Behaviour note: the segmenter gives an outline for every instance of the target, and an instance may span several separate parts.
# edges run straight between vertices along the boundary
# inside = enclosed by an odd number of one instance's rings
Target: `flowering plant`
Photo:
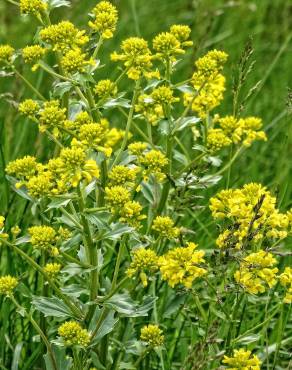
[[[18,104],[19,113],[37,125],[41,135],[46,135],[54,144],[54,154],[44,162],[29,154],[7,164],[6,173],[13,189],[30,203],[34,222],[24,231],[17,224],[10,228],[2,215],[0,220],[2,248],[7,247],[14,256],[18,255],[32,272],[17,276],[4,275],[0,279],[0,293],[17,307],[25,325],[32,325],[41,342],[33,359],[22,368],[71,369],[204,369],[259,369],[267,355],[264,351],[253,355],[258,332],[272,327],[271,320],[264,316],[264,321],[256,326],[249,322],[254,309],[263,300],[266,314],[284,317],[292,300],[292,276],[290,267],[282,267],[279,249],[291,233],[292,212],[281,213],[277,206],[277,198],[262,184],[249,183],[238,189],[227,188],[207,199],[206,190],[219,183],[224,172],[229,171],[238,156],[256,141],[267,141],[260,117],[243,117],[237,107],[226,116],[215,113],[224,96],[226,80],[223,69],[228,57],[224,51],[211,50],[195,61],[193,75],[186,81],[177,81],[176,70],[188,49],[192,47],[191,30],[187,25],[172,25],[170,29],[155,36],[151,44],[141,37],[129,37],[102,63],[111,63],[116,72],[116,79],[100,79],[102,47],[115,34],[119,10],[109,1],[100,1],[93,10],[87,28],[81,30],[67,20],[52,25],[50,15],[55,6],[66,5],[67,1],[19,0],[21,15],[36,17],[41,24],[34,43],[18,51],[9,45],[0,45],[0,69],[21,79],[32,95]],[[201,231],[193,229],[191,220],[200,220],[200,209],[208,209],[219,225],[219,232],[211,248],[196,244],[197,232],[210,234],[207,225],[202,225]],[[32,85],[18,69],[21,62],[27,63],[35,74],[42,70],[52,81],[51,90],[44,93]],[[278,339],[271,359],[277,364],[282,338]],[[127,80],[129,92],[121,91],[121,82]]]

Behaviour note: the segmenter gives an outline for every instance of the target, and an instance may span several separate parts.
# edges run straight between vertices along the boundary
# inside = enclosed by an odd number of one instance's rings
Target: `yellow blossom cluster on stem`
[[[136,112],[141,113],[148,122],[155,126],[162,118],[167,116],[167,107],[171,107],[173,103],[179,102],[179,98],[173,96],[173,90],[168,86],[159,86],[153,90],[151,94],[143,94],[139,96],[138,101],[135,107]]]
[[[159,327],[159,326],[154,324],[150,324],[145,326],[141,329],[140,339],[148,345],[148,346],[153,347],[161,346],[162,345],[164,341],[164,337],[163,332]]]
[[[32,70],[35,71],[38,67],[38,62],[43,58],[47,51],[47,49],[41,46],[36,44],[36,45],[27,46],[22,49],[22,54],[24,62],[28,64],[32,64]]]
[[[252,117],[242,118],[238,119],[233,116],[227,116],[220,118],[215,116],[214,122],[220,127],[213,128],[208,131],[207,142],[207,146],[212,152],[216,152],[223,148],[232,144],[241,144],[246,147],[250,146],[253,142],[258,140],[262,140],[266,141],[267,139],[265,132],[261,130],[262,126],[262,120],[256,117]]]
[[[153,221],[152,230],[156,232],[160,236],[158,237],[163,237],[169,239],[175,238],[179,236],[180,232],[179,228],[174,226],[174,222],[170,217],[166,216],[157,216]]]
[[[81,31],[74,26],[74,24],[69,21],[61,21],[60,23],[54,24],[42,29],[40,32],[40,40],[51,46],[54,51],[59,51],[64,52],[68,50],[81,47],[86,44],[89,40],[88,36],[85,35],[85,31]]]
[[[200,266],[205,262],[204,258],[205,252],[201,250],[196,250],[197,246],[195,243],[190,242],[184,247],[178,247],[173,249],[169,251],[164,255],[160,257],[158,261],[162,277],[162,279],[167,281],[170,286],[173,287],[178,284],[181,284],[190,289],[194,281],[199,278],[203,276],[207,273],[207,270]]]
[[[228,365],[228,369],[231,370],[260,370],[260,368],[261,362],[257,356],[252,354],[251,351],[240,349],[238,350],[234,350],[233,355],[232,357],[226,356],[225,354],[223,361],[224,364]]]
[[[286,292],[284,299],[284,303],[292,304],[292,268],[290,267],[286,267],[283,273],[279,275],[279,279],[282,286],[285,288]]]
[[[0,45],[0,64],[4,63],[10,63],[12,59],[15,49],[9,45]]]
[[[132,261],[129,267],[126,272],[129,277],[132,277],[138,274],[144,287],[147,287],[148,283],[148,276],[153,274],[154,272],[158,270],[158,257],[154,251],[150,249],[142,248],[142,247],[134,250],[132,254]]]
[[[193,45],[193,42],[189,38],[191,30],[188,26],[184,25],[173,25],[168,32],[163,32],[157,35],[153,40],[153,48],[156,53],[155,57],[159,59],[171,61],[175,61],[178,56],[185,53],[185,48]]]
[[[146,72],[151,68],[152,64],[152,57],[151,52],[146,41],[142,38],[136,37],[130,37],[122,42],[121,47],[121,53],[113,52],[111,55],[111,61],[121,61],[123,62],[127,72],[127,74],[130,79],[137,80]]]
[[[185,93],[184,98],[185,105],[191,105],[192,110],[197,113],[200,118],[205,119],[209,112],[218,106],[223,99],[223,94],[225,90],[225,77],[220,73],[227,59],[227,55],[224,51],[212,50],[202,57],[198,59],[195,63],[196,70],[192,77],[191,84],[195,90],[194,93]]]
[[[55,278],[60,272],[62,265],[58,263],[47,263],[44,267],[44,272],[51,278]]]
[[[31,14],[38,15],[38,14],[43,12],[47,9],[48,5],[46,1],[40,0],[20,0],[19,5],[21,14]]]
[[[147,216],[141,214],[142,210],[142,206],[139,202],[131,200],[130,191],[124,186],[117,185],[115,186],[105,188],[105,196],[107,203],[111,210],[114,215],[118,216],[120,221],[124,223],[128,223],[132,227],[138,228],[141,226],[140,222]]]
[[[109,79],[103,79],[105,80],[101,80],[95,85],[94,89],[94,92],[98,98],[99,99],[105,99],[110,97],[114,97],[117,93],[117,87],[115,83]]]
[[[13,290],[17,287],[18,283],[18,281],[16,278],[9,275],[5,276],[0,277],[0,295],[5,295],[10,296],[13,294]]]
[[[265,292],[268,286],[270,288],[276,284],[277,280],[276,275],[278,271],[278,268],[274,267],[277,263],[277,261],[274,256],[270,253],[261,250],[260,252],[252,253],[246,257],[241,261],[239,270],[235,272],[234,276],[237,283],[241,285],[248,293],[256,294]]]
[[[81,73],[84,72],[86,67],[91,65],[92,66],[95,64],[94,60],[92,59],[87,60],[87,56],[85,52],[84,54],[81,49],[77,48],[78,49],[72,49],[65,53],[60,62],[63,69],[65,73],[69,74],[73,74],[77,72]]]
[[[76,346],[87,347],[90,341],[90,336],[89,332],[85,329],[82,328],[80,324],[74,321],[70,321],[63,323],[58,329],[58,333],[64,342],[65,346]]]
[[[210,199],[210,209],[214,218],[220,220],[227,219],[232,223],[231,227],[227,229],[221,234],[217,240],[217,245],[221,248],[225,248],[232,247],[238,249],[242,248],[248,243],[261,240],[264,238],[277,239],[282,239],[288,236],[289,222],[288,214],[280,213],[276,206],[276,200],[266,188],[260,184],[251,183],[245,185],[240,189],[235,189],[223,190]]]
[[[56,247],[58,241],[58,237],[56,232],[52,227],[48,226],[40,225],[42,226],[33,226],[28,229],[28,230],[30,237],[30,242],[34,248],[42,250],[50,250]]]
[[[103,39],[107,39],[112,38],[115,30],[118,19],[118,13],[117,9],[113,4],[108,1],[100,1],[92,11],[94,17],[92,21],[89,21],[89,26],[94,30],[92,31],[98,32]]]

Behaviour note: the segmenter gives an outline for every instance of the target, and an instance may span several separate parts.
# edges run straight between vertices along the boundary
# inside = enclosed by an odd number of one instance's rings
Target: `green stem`
[[[42,339],[44,343],[45,344],[50,358],[52,363],[53,368],[56,370],[58,370],[58,369],[55,357],[50,344],[46,336],[37,323],[33,318],[31,314],[27,313],[27,311],[18,303],[14,297],[15,296],[11,296],[9,297],[19,310],[20,311],[24,313],[24,314],[31,323],[35,329]]]
[[[133,119],[134,112],[135,110],[135,105],[138,97],[139,85],[140,87],[139,81],[136,81],[136,83],[132,100],[131,106],[128,117],[125,133],[123,140],[123,141],[116,157],[112,165],[113,168],[119,161],[121,156],[127,145],[128,140],[131,127]]]
[[[32,267],[43,275],[48,282],[51,287],[56,293],[67,305],[71,310],[74,315],[80,319],[84,318],[83,317],[83,314],[81,310],[73,304],[69,298],[62,293],[62,292],[57,286],[54,282],[35,261],[28,256],[28,255],[15,245],[10,243],[2,238],[2,242],[10,247],[27,261]]]
[[[38,98],[44,101],[47,99],[30,83],[14,66],[12,66],[12,68],[15,74],[31,89]]]

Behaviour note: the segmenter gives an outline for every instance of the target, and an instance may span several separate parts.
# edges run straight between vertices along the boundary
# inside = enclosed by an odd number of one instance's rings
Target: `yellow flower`
[[[279,279],[282,286],[286,288],[286,294],[284,298],[284,303],[292,303],[292,268],[290,267],[286,267],[283,273],[279,275]]]
[[[130,194],[128,190],[125,187],[121,186],[113,186],[111,187],[106,187],[105,190],[105,196],[108,203],[110,207],[114,209],[117,207],[123,207],[126,202],[130,201]]]
[[[160,59],[169,59],[175,62],[177,54],[178,55],[180,55],[185,53],[180,42],[173,33],[168,32],[164,32],[159,34],[153,39],[153,47],[156,52],[156,57]]]
[[[42,226],[44,225],[40,226],[33,226],[28,229],[28,230],[30,237],[30,242],[34,248],[46,250],[50,249],[55,246],[58,240],[56,232],[52,227],[48,226]]]
[[[135,182],[136,177],[139,170],[139,168],[135,167],[130,167],[132,168],[122,165],[115,165],[111,170],[108,175],[110,185],[113,186],[120,185],[124,185],[133,186]]]
[[[87,347],[90,341],[90,336],[89,332],[85,329],[82,329],[81,325],[78,323],[74,321],[70,321],[63,323],[58,329],[58,333],[63,340],[66,346],[72,346],[79,345],[77,346]]]
[[[138,157],[138,160],[141,165],[145,167],[145,169],[143,173],[146,178],[151,174],[155,176],[157,180],[158,181],[162,181],[164,180],[166,176],[165,174],[167,165],[168,165],[168,160],[164,154],[161,151],[153,149]]]
[[[89,123],[91,124],[86,124],[80,127],[78,137],[83,145],[87,148],[92,148],[97,150],[102,151],[102,148],[101,143],[105,137],[106,131],[105,127],[101,124],[95,123]]]
[[[98,97],[99,99],[103,99],[114,96],[117,94],[117,87],[115,83],[108,79],[104,79],[106,80],[101,80],[96,84],[94,88],[94,92]]]
[[[141,225],[140,226],[140,221],[141,221],[147,217],[145,215],[141,215],[142,207],[140,203],[136,201],[129,201],[124,204],[122,208],[118,210],[118,215],[119,213],[120,218],[119,220],[124,223],[126,223],[135,228],[139,228]]]
[[[80,50],[82,49],[76,48],[72,50],[70,50],[62,57],[61,61],[61,65],[64,71],[67,73],[73,74],[78,72],[80,73],[85,72],[85,67],[89,65],[94,65],[94,63],[93,59],[87,60],[87,55]]]
[[[57,275],[58,275],[61,269],[61,264],[57,263],[47,263],[44,268],[44,272],[51,278],[53,278]]]
[[[230,370],[260,370],[260,367],[261,363],[259,359],[256,355],[252,355],[251,351],[247,351],[243,349],[238,349],[240,350],[234,350],[233,357],[224,356],[223,363],[229,365],[228,368]]]
[[[267,189],[260,184],[252,183],[243,186],[243,189],[234,189],[224,190],[220,192],[214,197],[210,199],[210,208],[215,219],[229,219],[233,224],[232,237],[230,241],[232,241],[232,247],[239,249],[243,247],[248,239],[249,244],[253,240],[257,241],[265,237],[273,239],[279,238],[281,239],[287,237],[288,233],[289,221],[288,215],[280,213],[276,206],[276,200]],[[224,241],[221,235],[219,244],[223,247]],[[226,239],[225,247],[229,246]]]
[[[30,118],[34,119],[40,108],[39,104],[35,101],[31,99],[27,99],[20,103],[18,109],[20,113]]]
[[[166,86],[161,86],[156,88],[155,88],[151,94],[151,96],[154,102],[161,105],[170,105],[176,102],[179,102],[179,98],[174,97],[173,95],[173,91],[170,87]]]
[[[34,198],[38,199],[44,196],[48,196],[53,194],[53,190],[55,186],[53,175],[50,171],[44,171],[46,172],[42,172],[36,176],[31,177],[27,183],[26,185],[28,190],[29,195],[30,195]]]
[[[94,20],[89,22],[89,26],[95,31],[99,32],[102,38],[107,39],[112,38],[115,30],[118,19],[118,13],[117,9],[114,5],[107,1],[102,1],[96,5],[92,12],[94,16]]]
[[[123,61],[126,68],[128,77],[134,80],[138,80],[152,65],[151,59],[152,59],[151,53],[147,42],[143,38],[133,37],[127,39],[122,42],[121,47],[122,52],[123,53],[119,54],[115,52],[111,54],[111,60],[116,61]]]
[[[128,149],[130,153],[131,154],[139,156],[141,156],[143,152],[144,152],[147,147],[147,143],[141,142],[136,142],[129,144]]]
[[[216,129],[211,129],[208,131],[207,138],[207,148],[213,153],[214,153],[222,149],[222,148],[230,146],[232,142],[229,137],[225,134],[223,130],[215,128]]]
[[[264,251],[258,251],[260,252],[253,253],[244,258],[240,264],[240,269],[236,271],[234,275],[236,282],[240,284],[247,292],[254,294],[262,293],[265,292],[267,286],[270,288],[274,286],[277,281],[276,276],[278,269],[273,267],[277,262],[273,255]]]
[[[31,156],[26,156],[20,159],[17,159],[9,163],[6,168],[6,172],[10,175],[14,175],[17,178],[22,180],[26,180],[33,176],[39,171],[42,166],[41,164],[37,163],[36,158]],[[22,182],[16,184],[17,187],[21,186]]]
[[[207,270],[199,266],[200,264],[204,262],[204,251],[194,251],[198,246],[194,243],[187,243],[187,246],[183,247],[179,247],[169,251],[164,255],[159,258],[159,262],[160,270],[162,275],[162,279],[166,280],[172,288],[173,287],[178,284],[183,284],[187,288],[191,288],[194,281],[198,278],[206,274]]]
[[[150,325],[145,325],[141,330],[140,339],[148,345],[148,346],[153,347],[161,346],[163,344],[164,340],[163,332],[159,327],[158,325],[148,324]]]
[[[4,227],[5,217],[4,216],[0,216],[0,229],[3,229]]]
[[[160,237],[164,237],[168,239],[170,239],[178,237],[180,230],[179,228],[174,226],[174,222],[173,221],[170,217],[166,216],[158,216],[153,220],[152,230],[156,231],[159,235]]]
[[[48,128],[53,128],[53,135],[58,136],[59,131],[59,127],[64,125],[64,121],[66,120],[66,108],[61,108],[60,105],[60,101],[56,100],[52,100],[44,103],[43,109],[39,111],[39,128],[40,132],[45,132]]]
[[[150,249],[138,248],[132,252],[132,261],[129,267],[126,272],[129,277],[132,277],[138,273],[144,287],[148,285],[147,275],[151,274],[158,270],[158,257],[154,251]]]
[[[0,63],[10,63],[12,59],[14,51],[15,51],[14,48],[9,45],[0,45]]]
[[[41,0],[20,0],[20,4],[19,2],[21,14],[37,14],[42,12],[46,10],[47,8],[47,3]]]
[[[40,37],[42,41],[52,46],[54,51],[60,51],[64,52],[66,50],[82,46],[88,42],[89,40],[88,36],[85,35],[85,31],[81,31],[74,26],[71,22],[67,21],[61,21],[60,23],[48,26],[40,31]]]
[[[170,28],[170,33],[174,35],[181,44],[181,45],[185,47],[194,45],[193,44],[193,42],[189,40],[188,40],[190,36],[191,32],[191,30],[189,26],[183,25],[172,25]]]
[[[13,290],[15,289],[18,284],[18,280],[16,278],[9,275],[5,276],[0,277],[0,295],[5,295],[9,296],[13,294]]]
[[[192,84],[196,91],[196,94],[191,93],[187,93],[184,95],[185,105],[191,104],[193,110],[198,114],[200,118],[204,119],[209,112],[219,105],[223,98],[223,94],[225,90],[225,77],[220,73],[227,59],[227,54],[221,51],[214,50],[210,51],[204,56],[198,59],[195,63],[197,69],[192,78]]]
[[[65,183],[71,184],[73,187],[77,187],[81,180],[85,180],[86,183],[90,183],[94,178],[99,178],[99,169],[95,161],[91,159],[86,159],[86,153],[82,148],[73,146],[70,148],[66,148],[62,149],[60,154],[61,164],[59,171],[60,172],[62,181]]]
[[[32,69],[34,72],[37,68],[38,67],[37,62],[41,59],[42,59],[45,54],[47,50],[39,45],[32,45],[24,48],[23,47],[22,54],[23,58],[25,63],[31,64],[35,64],[34,65],[32,68]]]

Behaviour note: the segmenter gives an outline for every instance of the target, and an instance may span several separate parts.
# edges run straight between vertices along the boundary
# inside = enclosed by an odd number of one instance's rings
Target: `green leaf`
[[[178,131],[180,131],[188,127],[191,127],[196,125],[201,119],[197,117],[193,116],[189,116],[191,117],[186,117],[182,119],[178,119],[175,124],[173,131],[173,132]]]
[[[163,314],[164,317],[166,318],[170,318],[172,314],[177,312],[180,306],[183,305],[186,299],[186,295],[175,295],[168,303]]]
[[[58,370],[68,370],[72,368],[72,359],[66,355],[66,349],[52,345],[53,352],[55,356],[57,367]],[[47,370],[55,370],[55,368],[52,363],[50,357],[47,352],[47,354],[43,356],[45,361],[46,369]]]
[[[252,334],[243,337],[239,337],[241,338],[233,342],[238,343],[239,343],[244,346],[249,344],[252,343],[259,341],[261,337],[259,334]]]
[[[56,297],[49,298],[45,297],[37,297],[35,296],[32,301],[32,303],[37,310],[41,312],[46,316],[44,317],[50,316],[64,318],[72,317],[72,313],[68,306],[63,303],[63,301]]]
[[[49,0],[49,7],[50,9],[62,7],[64,6],[65,7],[70,7],[70,1],[66,0]]]
[[[72,83],[68,81],[64,81],[66,82],[60,82],[55,84],[53,88],[53,93],[55,97],[59,97],[62,98],[64,94],[70,91],[72,87]]]
[[[153,305],[157,298],[153,298],[152,296],[148,296],[144,297],[142,303],[140,304],[136,302],[132,299],[128,293],[122,294],[116,294],[106,301],[105,300],[104,305],[109,307],[113,309],[125,317],[135,317],[146,316],[148,315],[148,311],[152,309]]]
[[[23,346],[23,342],[21,342],[17,344],[14,350],[12,363],[11,370],[17,370],[19,369],[19,365],[21,354],[21,353]]]
[[[46,210],[47,211],[51,209],[57,209],[64,206],[64,207],[68,205],[70,203],[71,199],[65,198],[51,198],[51,201],[48,206]]]
[[[119,319],[114,317],[115,312],[114,311],[110,311],[105,318],[102,323],[92,341],[91,347],[97,344],[103,337],[113,331],[116,324],[118,323]],[[102,310],[100,308],[96,308],[95,313],[92,320],[91,321],[89,329],[90,331],[94,331],[95,326],[100,316]]]
[[[77,284],[72,284],[65,287],[61,288],[62,292],[67,295],[70,296],[77,298],[79,298],[81,294],[85,294],[89,295],[89,290],[84,288],[81,286]]]
[[[97,238],[98,240],[102,240],[106,239],[111,240],[117,240],[123,235],[131,233],[134,229],[133,228],[123,224],[117,223],[115,223],[110,225],[112,229],[101,233],[100,234]]]

